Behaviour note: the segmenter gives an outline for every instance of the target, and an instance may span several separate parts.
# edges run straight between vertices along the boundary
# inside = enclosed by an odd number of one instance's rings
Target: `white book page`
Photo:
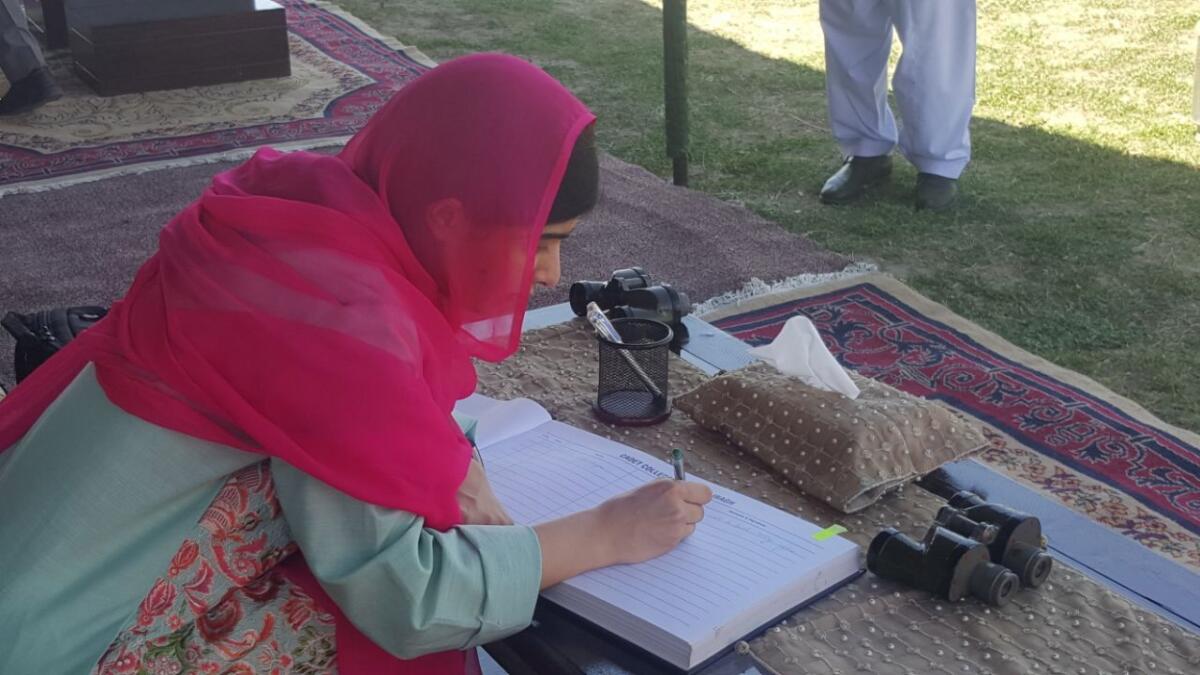
[[[856,547],[838,536],[817,542],[811,536],[822,528],[724,488],[709,483],[715,495],[695,533],[672,552],[646,563],[611,567],[590,572],[565,582],[575,590],[582,591],[693,644],[718,636],[722,628],[750,608],[764,604],[802,577],[821,577],[821,568]],[[493,489],[515,521],[531,525],[595,506],[610,497],[660,477],[669,477],[670,465],[631,448],[555,421],[482,450]],[[841,578],[823,580],[826,586]],[[547,595],[554,599],[554,588]]]
[[[549,413],[537,403],[529,399],[521,398],[509,400],[498,400],[478,394],[473,395],[458,402],[455,407],[455,412],[476,419],[474,438],[476,446],[482,449],[499,443],[529,431],[551,420]]]

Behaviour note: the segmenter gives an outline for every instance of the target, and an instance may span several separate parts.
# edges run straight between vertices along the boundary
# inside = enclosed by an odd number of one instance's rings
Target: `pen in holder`
[[[651,425],[665,420],[670,414],[668,383],[669,346],[673,337],[672,329],[665,323],[647,319],[619,319],[610,323],[602,313],[597,317],[589,313],[589,319],[597,329],[599,349],[598,393],[594,412],[603,421],[614,424],[630,426]]]

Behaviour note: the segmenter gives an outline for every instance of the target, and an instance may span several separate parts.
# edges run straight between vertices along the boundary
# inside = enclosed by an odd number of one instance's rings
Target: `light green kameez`
[[[166,430],[123,412],[108,400],[89,365],[17,444],[0,455],[0,673],[87,673],[135,611],[138,604],[231,473],[264,458]],[[412,514],[362,503],[276,459],[270,465],[285,519],[316,577],[356,626],[384,648],[403,658],[441,650],[470,648],[512,634],[530,623],[541,577],[540,546],[530,527],[463,526],[444,533],[423,528],[423,520]]]

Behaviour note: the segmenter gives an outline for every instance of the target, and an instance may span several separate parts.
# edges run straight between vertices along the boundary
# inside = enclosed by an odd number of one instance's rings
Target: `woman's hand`
[[[696,526],[704,517],[703,506],[711,500],[713,492],[704,484],[670,480],[658,480],[610,500],[597,507],[606,538],[612,548],[612,562],[617,563],[637,563],[665,554],[694,532]]]
[[[482,465],[478,460],[472,458],[467,475],[457,492],[457,498],[462,514],[463,524],[476,525],[512,525],[513,521],[493,493]]]
[[[535,527],[542,549],[542,589],[587,571],[615,564],[640,562],[667,553],[694,531],[697,523],[704,517],[703,508],[712,498],[711,490],[704,484],[662,480],[647,484],[612,499],[595,508],[556,520],[540,524]]]

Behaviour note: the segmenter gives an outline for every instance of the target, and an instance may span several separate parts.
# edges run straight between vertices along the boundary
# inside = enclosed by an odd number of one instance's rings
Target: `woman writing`
[[[265,151],[223,175],[164,229],[156,252],[108,316],[39,368],[0,405],[0,673],[148,672],[461,673],[476,667],[471,649],[528,625],[539,590],[591,569],[665,554],[694,529],[711,494],[701,484],[656,482],[587,511],[531,528],[509,524],[450,409],[476,388],[472,357],[499,362],[515,352],[532,285],[558,283],[560,245],[597,199],[598,173],[590,112],[561,85],[523,60],[478,54],[441,65],[400,91],[337,156]]]

